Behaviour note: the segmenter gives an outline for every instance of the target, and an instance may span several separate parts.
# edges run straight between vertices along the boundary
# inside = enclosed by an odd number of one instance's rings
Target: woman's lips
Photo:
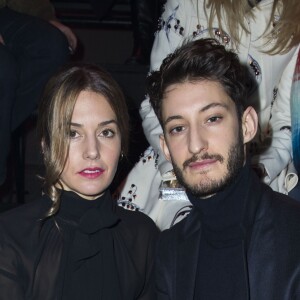
[[[105,171],[101,168],[87,168],[85,169],[84,169],[78,173],[80,175],[86,178],[90,179],[94,179],[100,177],[104,172]]]

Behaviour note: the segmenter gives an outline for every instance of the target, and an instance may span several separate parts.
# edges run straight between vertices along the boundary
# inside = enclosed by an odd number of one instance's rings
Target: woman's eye
[[[78,132],[74,130],[70,130],[69,134],[70,138],[75,138],[79,136]]]
[[[107,137],[110,138],[108,137],[113,137],[115,134],[116,133],[112,130],[110,129],[106,129],[101,132],[101,136]]]

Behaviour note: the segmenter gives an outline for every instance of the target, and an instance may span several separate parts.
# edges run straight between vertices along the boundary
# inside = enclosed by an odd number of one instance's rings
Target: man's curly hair
[[[162,127],[163,127],[162,116],[162,103],[166,89],[173,84],[178,84],[186,82],[195,82],[204,80],[215,81],[220,83],[226,92],[235,103],[238,116],[240,120],[244,110],[249,88],[251,84],[251,78],[246,67],[240,64],[238,56],[231,51],[226,50],[224,46],[214,39],[200,39],[191,42],[187,42],[164,59],[159,70],[153,72],[148,76],[146,86],[151,103]]]

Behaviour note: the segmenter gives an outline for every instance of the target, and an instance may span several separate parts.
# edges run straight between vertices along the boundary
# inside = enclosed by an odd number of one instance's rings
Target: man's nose
[[[203,150],[207,150],[208,146],[208,143],[207,138],[205,132],[205,130],[200,128],[199,126],[194,126],[190,128],[188,140],[188,146],[189,152],[193,154],[197,154],[203,151]]]

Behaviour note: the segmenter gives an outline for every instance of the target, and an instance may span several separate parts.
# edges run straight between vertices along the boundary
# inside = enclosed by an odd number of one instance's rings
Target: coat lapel
[[[179,242],[177,255],[177,259],[176,282],[175,281],[176,286],[175,295],[174,299],[179,300],[185,299],[186,300],[193,300],[194,295],[195,283],[197,269],[199,246],[201,235],[201,225],[199,215],[193,210],[190,214],[186,220],[187,221],[185,225],[182,229],[181,234],[179,237]]]

